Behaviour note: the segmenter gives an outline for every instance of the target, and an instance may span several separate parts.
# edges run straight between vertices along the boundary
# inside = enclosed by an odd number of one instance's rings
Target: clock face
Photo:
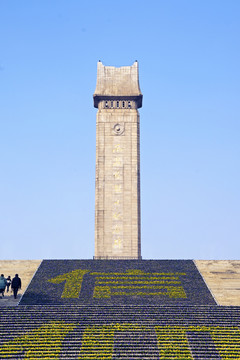
[[[113,130],[116,135],[122,135],[122,134],[124,131],[124,126],[121,124],[118,123],[114,125]]]

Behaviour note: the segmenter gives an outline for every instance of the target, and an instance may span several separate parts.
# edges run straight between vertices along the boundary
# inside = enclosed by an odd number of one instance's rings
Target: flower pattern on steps
[[[192,260],[69,260],[45,260],[42,263],[31,282],[20,303],[21,305],[40,304],[52,304],[56,305],[71,304],[142,304],[187,304],[191,305],[198,304],[207,304],[212,305],[216,304],[212,296],[195,265]]]
[[[78,359],[82,360],[91,359],[176,359],[240,359],[240,331],[238,326],[234,326],[234,322],[239,324],[239,308],[231,309],[219,309],[215,307],[216,313],[209,307],[191,310],[186,307],[181,311],[182,317],[177,325],[166,324],[161,315],[166,311],[170,319],[171,307],[152,311],[146,307],[142,310],[148,315],[158,314],[158,318],[150,322],[141,318],[142,311],[136,306],[135,311],[135,317],[139,322],[111,322],[99,323],[97,315],[104,309],[107,315],[108,310],[104,307],[87,308],[82,306],[76,307],[50,307],[34,306],[30,307],[22,307],[18,310],[12,309],[3,312],[1,320],[0,347],[0,359],[42,359],[46,360],[63,359]],[[110,312],[118,316],[119,320],[126,320],[118,307],[113,307]],[[197,320],[192,317],[194,312],[198,313],[201,325],[192,325]],[[64,318],[65,321],[51,321],[54,316],[58,318]],[[4,328],[3,323],[6,318],[10,320],[9,325]],[[209,337],[214,345],[209,347]],[[194,336],[194,343],[188,339]],[[15,327],[13,321],[14,317],[17,321]],[[127,305],[127,315],[129,315],[129,310]],[[182,321],[186,325],[179,325]],[[105,320],[112,318],[107,316]],[[223,322],[225,326],[219,326]],[[214,327],[209,323],[215,323]],[[104,319],[103,315],[100,320]]]
[[[219,307],[215,302],[193,262],[184,260],[146,261],[58,260],[45,260],[40,266],[17,308],[2,308],[0,320],[0,359],[57,360],[162,360],[174,359],[179,360],[215,360],[240,359],[240,307]]]

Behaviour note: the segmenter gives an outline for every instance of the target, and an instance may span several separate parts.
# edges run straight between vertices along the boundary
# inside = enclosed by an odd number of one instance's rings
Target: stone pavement
[[[5,293],[4,297],[1,297],[0,295],[0,307],[5,307],[14,306],[18,305],[18,304],[20,300],[22,295],[22,291],[20,291],[16,299],[15,300],[13,295],[9,290],[9,293]]]
[[[224,306],[240,306],[240,260],[196,260],[195,263],[198,269],[202,275],[208,287],[209,288],[218,304]]]
[[[10,275],[12,280],[17,272],[22,282],[22,289],[19,291],[17,299],[14,298],[11,292],[5,294],[4,298],[0,298],[0,307],[12,306],[16,306],[20,300],[21,297],[31,280],[33,276],[40,264],[42,260],[0,260],[0,274],[4,273],[5,279]]]

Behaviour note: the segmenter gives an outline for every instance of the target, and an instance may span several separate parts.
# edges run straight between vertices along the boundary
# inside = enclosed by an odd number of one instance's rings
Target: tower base
[[[136,257],[124,256],[120,257],[112,256],[93,256],[93,260],[142,260],[142,256]]]

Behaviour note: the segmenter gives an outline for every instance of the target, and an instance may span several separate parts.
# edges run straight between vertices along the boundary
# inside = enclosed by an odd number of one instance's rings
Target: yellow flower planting
[[[59,284],[65,281],[65,284],[63,292],[61,296],[63,298],[78,298],[80,293],[82,284],[83,278],[84,275],[90,271],[86,270],[78,269],[71,272],[63,274],[56,277],[48,280],[50,282],[54,284]]]
[[[96,272],[90,272],[90,270],[79,269],[63,274],[49,280],[47,281],[56,284],[65,283],[64,289],[60,298],[79,298],[79,293],[80,293],[84,275],[87,273],[90,275],[95,277],[95,285],[93,295],[94,299],[108,298],[119,295],[124,296],[158,296],[162,295],[177,299],[184,299],[187,297],[179,279],[179,276],[185,276],[185,273],[146,273],[143,271],[134,269],[119,273],[112,272],[108,273]],[[173,285],[179,285],[177,286],[171,286]]]
[[[16,338],[12,341],[5,343],[0,349],[0,358],[3,359],[8,358],[12,358],[18,354],[25,353],[24,359],[36,360],[34,359],[51,360],[58,359],[60,351],[62,346],[62,342],[64,338],[68,332],[73,330],[77,326],[74,324],[67,324],[63,322],[52,322],[47,324],[46,324],[35,330],[33,330],[21,336]]]

